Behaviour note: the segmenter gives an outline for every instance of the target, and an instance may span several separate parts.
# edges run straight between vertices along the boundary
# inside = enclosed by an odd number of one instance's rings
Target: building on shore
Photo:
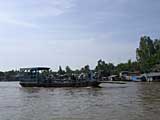
[[[141,75],[142,74],[138,71],[134,72],[125,71],[120,72],[120,75],[119,75],[121,79],[121,80],[130,81],[141,81],[140,77]]]
[[[112,75],[108,77],[108,80],[111,81],[119,81],[120,79],[118,75]]]
[[[146,81],[151,82],[160,82],[160,72],[153,72],[149,73],[146,73],[141,76],[145,77]]]

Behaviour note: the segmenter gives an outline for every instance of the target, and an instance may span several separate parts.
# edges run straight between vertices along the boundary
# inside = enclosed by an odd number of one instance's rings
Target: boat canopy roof
[[[45,67],[34,67],[30,68],[20,68],[20,71],[38,71],[45,70],[49,70],[51,68]]]

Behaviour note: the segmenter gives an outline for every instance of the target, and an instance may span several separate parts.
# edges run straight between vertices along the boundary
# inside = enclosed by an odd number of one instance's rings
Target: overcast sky
[[[56,70],[60,64],[63,66],[69,65],[73,69],[79,68],[84,65],[89,64],[93,68],[94,68],[98,59],[102,59],[107,62],[111,62],[115,64],[122,62],[125,62],[129,59],[135,60],[135,50],[138,46],[139,38],[144,35],[148,35],[154,38],[160,38],[160,0],[0,0],[0,70],[4,70],[17,69],[21,67],[44,66],[48,66]]]

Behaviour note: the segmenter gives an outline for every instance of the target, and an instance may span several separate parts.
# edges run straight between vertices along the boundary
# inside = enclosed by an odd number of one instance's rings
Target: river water
[[[160,120],[160,83],[138,83],[116,84],[101,84],[101,88],[41,88],[23,88],[19,86],[18,82],[0,82],[0,120]]]

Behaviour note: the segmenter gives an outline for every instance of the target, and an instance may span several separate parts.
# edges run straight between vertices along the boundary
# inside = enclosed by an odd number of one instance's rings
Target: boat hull
[[[92,82],[86,82],[72,83],[41,83],[37,84],[39,83],[29,82],[31,83],[27,82],[20,82],[20,85],[23,87],[89,87],[87,86],[98,87],[100,83],[101,82],[94,81]]]

